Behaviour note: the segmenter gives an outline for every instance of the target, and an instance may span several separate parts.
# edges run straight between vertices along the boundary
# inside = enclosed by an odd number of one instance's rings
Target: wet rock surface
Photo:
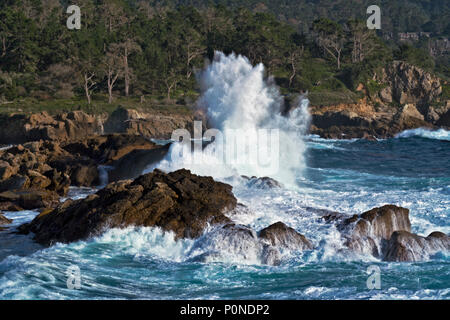
[[[5,217],[3,213],[0,210],[0,226],[6,225],[12,223],[12,220]]]
[[[248,226],[240,225],[231,222],[217,228],[210,232],[205,234],[199,239],[191,250],[194,252],[198,250],[205,252],[191,259],[191,261],[202,262],[208,262],[225,260],[230,261],[236,260],[250,264],[259,263],[270,265],[279,265],[283,256],[283,252],[287,251],[297,253],[313,249],[312,244],[302,235],[293,229],[280,222],[275,223],[262,230],[258,233]]]
[[[450,251],[450,237],[443,233],[439,232],[433,232],[426,237],[419,236],[415,234],[405,231],[395,231],[392,235],[386,246],[386,249],[384,255],[384,260],[389,261],[403,262],[406,261],[420,261],[428,259],[429,257],[438,252]]]
[[[424,237],[411,233],[411,223],[409,217],[409,210],[404,208],[393,205],[386,205],[381,207],[375,208],[361,214],[349,217],[345,215],[337,213],[331,213],[327,214],[322,217],[325,221],[336,224],[337,229],[340,231],[347,247],[351,250],[358,253],[369,254],[386,261],[418,261],[426,259],[436,252],[450,250],[450,243],[448,235],[438,232],[433,232],[428,237]]]
[[[301,250],[309,250],[313,249],[313,246],[309,240],[304,236],[300,234],[295,230],[287,226],[281,222],[277,222],[263,229],[259,233],[259,238],[270,245],[279,248],[283,248]]]

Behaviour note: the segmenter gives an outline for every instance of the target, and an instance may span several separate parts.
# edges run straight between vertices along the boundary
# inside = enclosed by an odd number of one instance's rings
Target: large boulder
[[[164,230],[173,231],[178,238],[194,238],[203,233],[205,227],[210,224],[224,223],[231,222],[224,213],[235,208],[237,202],[231,191],[232,187],[226,184],[214,181],[211,177],[202,177],[192,174],[187,170],[180,170],[167,174],[155,169],[152,173],[141,176],[134,181],[126,180],[110,184],[95,194],[85,199],[76,201],[69,200],[59,206],[55,210],[38,216],[32,222],[21,227],[22,232],[34,232],[36,242],[48,245],[55,242],[69,242],[87,238],[92,235],[98,235],[107,228],[133,226],[158,226]]]
[[[189,254],[201,253],[194,256],[190,261],[203,262],[224,261],[235,262],[237,261],[251,264],[260,262],[263,251],[263,245],[259,240],[255,231],[247,226],[239,225],[230,222],[216,228],[212,231],[204,235],[196,241]]]
[[[287,226],[281,222],[277,222],[263,229],[259,233],[259,238],[264,242],[272,246],[279,248],[293,249],[298,251],[309,250],[313,249],[313,245],[311,243],[304,235],[300,234],[295,230]]]
[[[388,261],[417,261],[426,259],[436,252],[450,250],[450,238],[445,234],[438,232],[433,232],[427,238],[411,233],[411,224],[409,218],[409,209],[399,207],[392,205],[385,205],[351,217],[337,213],[332,213],[322,216],[327,221],[337,223],[337,228],[341,233],[347,247],[351,250],[359,253],[370,254],[378,258]]]
[[[404,208],[393,205],[385,205],[385,206],[374,208],[359,215],[348,216],[334,213],[324,216],[325,221],[336,221],[338,229],[341,233],[345,241],[345,245],[350,249],[359,253],[370,254],[376,257],[381,257],[383,248],[385,241],[389,240],[393,232],[402,230],[410,232],[411,228],[411,224],[409,218],[409,210]]]
[[[78,140],[64,144],[61,148],[73,155],[77,155],[78,158],[84,157],[95,160],[96,162],[108,164],[119,159],[136,150],[149,150],[158,147],[156,144],[138,135],[130,134],[107,134],[109,135],[94,136],[84,139]]]
[[[439,232],[433,232],[426,237],[419,236],[406,231],[396,231],[391,236],[386,248],[384,255],[384,260],[389,261],[419,261],[428,259],[432,255],[442,251],[450,251],[450,237],[443,233]]]

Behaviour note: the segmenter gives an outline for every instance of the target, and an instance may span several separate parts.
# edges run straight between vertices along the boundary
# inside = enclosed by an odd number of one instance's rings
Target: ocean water
[[[32,242],[31,237],[0,232],[0,298],[5,299],[450,299],[450,258],[443,252],[425,261],[410,263],[390,263],[346,251],[334,227],[322,222],[310,208],[334,210],[349,214],[360,213],[375,206],[390,203],[410,208],[413,232],[425,235],[436,229],[450,234],[450,161],[450,133],[424,133],[417,130],[416,134],[401,135],[397,138],[377,141],[353,140],[333,141],[311,136],[306,137],[306,168],[298,179],[298,189],[261,190],[249,188],[238,178],[224,180],[233,184],[235,194],[249,209],[232,217],[236,221],[259,230],[276,221],[283,221],[311,239],[316,248],[301,254],[285,252],[280,266],[266,266],[261,264],[251,246],[244,248],[218,241],[212,236],[207,235],[199,239],[175,241],[173,235],[154,228],[140,228],[114,229],[99,237],[70,244],[58,244],[47,249]],[[377,265],[381,272],[381,289],[368,289],[366,283],[368,277],[367,267]],[[81,289],[68,289],[68,267],[79,266],[81,277]],[[15,220],[11,228],[32,219],[36,214],[33,210],[17,213],[7,212],[6,216]],[[205,252],[217,252],[208,262],[196,262],[192,257]],[[82,198],[94,190],[71,189],[71,197]]]
[[[282,116],[282,99],[272,79],[266,79],[263,65],[252,66],[245,57],[232,55],[226,56],[218,51],[214,60],[200,76],[202,92],[198,105],[205,110],[214,127],[224,132],[222,140],[215,140],[200,151],[186,152],[186,143],[173,143],[165,159],[155,166],[167,172],[186,167],[196,174],[208,175],[232,185],[234,194],[245,207],[229,216],[236,222],[258,231],[280,220],[310,239],[315,248],[305,252],[283,251],[280,266],[268,266],[261,263],[259,246],[255,242],[225,237],[216,227],[209,227],[199,239],[175,241],[173,234],[154,228],[140,228],[112,229],[98,237],[69,244],[57,244],[47,249],[33,242],[30,237],[11,233],[17,226],[33,219],[38,213],[34,211],[6,212],[6,216],[14,220],[8,231],[0,232],[0,299],[450,299],[450,259],[447,253],[439,253],[421,262],[407,263],[387,263],[366,255],[348,252],[336,227],[321,220],[318,210],[331,210],[353,215],[387,203],[409,208],[413,232],[426,236],[433,231],[450,232],[450,132],[444,130],[432,131],[421,129],[406,131],[391,139],[375,141],[357,140],[326,140],[306,134],[309,120],[307,99],[299,99],[297,108]],[[234,141],[228,130],[244,130],[255,131],[278,129],[279,142],[276,163],[279,170],[247,162],[223,163],[219,147],[233,145]],[[250,186],[240,175],[270,176],[281,182],[284,188],[264,190]],[[381,289],[368,289],[368,269],[374,266],[380,269]],[[96,190],[71,188],[68,198],[83,198]],[[250,147],[241,149],[240,155],[252,159],[256,151]],[[266,151],[265,145],[253,136],[246,140]],[[102,185],[106,184],[108,168],[102,167]],[[192,161],[202,155],[201,162]],[[144,172],[152,171],[155,167],[149,167]],[[79,273],[79,282],[73,281]]]

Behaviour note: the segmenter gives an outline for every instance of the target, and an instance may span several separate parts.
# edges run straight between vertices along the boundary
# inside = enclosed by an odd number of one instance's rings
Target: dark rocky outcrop
[[[54,242],[70,242],[86,238],[92,235],[98,235],[106,228],[131,226],[158,226],[165,230],[172,231],[180,238],[194,238],[199,236],[208,224],[226,223],[231,221],[223,214],[235,208],[237,202],[231,191],[231,186],[223,183],[216,182],[210,177],[202,177],[192,174],[187,170],[180,170],[167,174],[155,169],[154,172],[141,176],[134,181],[128,180],[113,183],[86,199],[75,201],[68,200],[52,211],[43,213],[38,216],[29,224],[21,226],[21,232],[35,232],[35,240],[42,244],[50,244]]]
[[[435,128],[433,123],[425,121],[424,116],[411,104],[407,104],[397,109],[392,109],[388,112],[378,113],[374,111],[371,113],[358,113],[353,111],[345,110],[346,108],[353,109],[358,105],[337,106],[335,110],[329,107],[330,111],[320,112],[318,108],[313,109],[312,121],[311,132],[319,135],[324,138],[339,139],[343,139],[362,138],[372,140],[376,138],[388,138],[393,137],[404,130],[422,127],[431,129]]]
[[[419,261],[427,259],[432,255],[440,251],[450,251],[450,237],[443,233],[439,232],[434,232],[426,237],[419,236],[406,231],[396,231],[391,236],[387,244],[386,250],[384,254],[384,260],[389,261]]]
[[[446,112],[437,120],[436,125],[441,126],[448,128],[450,128],[450,107],[449,110]]]
[[[147,138],[170,139],[172,132],[176,129],[185,128],[192,131],[195,115],[187,108],[178,111],[175,107],[160,111],[152,110],[145,110],[141,111],[119,107],[109,115],[105,114],[95,115],[88,114],[82,111],[63,112],[52,116],[46,112],[42,112],[31,114],[0,114],[0,144],[22,144],[27,142],[43,140],[50,141],[72,141],[95,135],[119,133],[145,136]]]
[[[153,149],[144,149],[142,150],[138,149],[131,152],[119,159],[114,161],[110,164],[111,168],[108,172],[109,182],[117,181],[123,179],[133,179],[141,175],[144,170],[149,167],[159,162],[164,159],[168,152],[171,144],[170,143],[163,146],[153,145]]]

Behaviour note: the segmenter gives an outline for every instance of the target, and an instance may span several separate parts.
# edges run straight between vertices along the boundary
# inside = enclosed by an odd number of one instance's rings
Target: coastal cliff
[[[363,96],[357,103],[326,105],[312,105],[310,109],[312,116],[311,133],[319,135],[324,138],[346,139],[353,138],[385,138],[392,137],[402,131],[421,127],[433,129],[440,127],[450,128],[450,100],[443,93],[443,86],[449,86],[446,82],[418,67],[400,61],[396,61],[384,68],[367,83],[358,85],[358,89]]]

